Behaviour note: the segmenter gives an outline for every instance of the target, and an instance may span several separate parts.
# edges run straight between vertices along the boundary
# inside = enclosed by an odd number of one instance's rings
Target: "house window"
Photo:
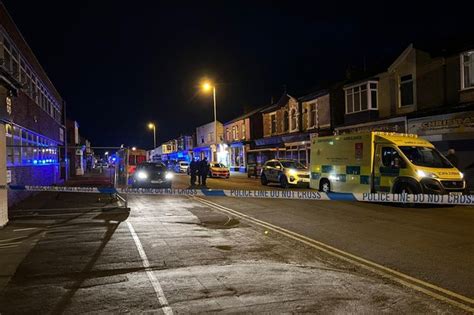
[[[413,105],[414,103],[413,82],[413,78],[411,74],[409,75],[401,76],[400,79],[400,106],[404,106]]]
[[[297,129],[297,113],[295,109],[292,109],[291,112],[291,119],[290,124],[291,130],[293,130]]]
[[[308,128],[316,128],[317,126],[317,106],[316,102],[309,104],[308,113]]]
[[[470,51],[462,54],[461,59],[462,64],[461,67],[462,81],[461,79],[462,85],[462,89],[470,88],[474,88],[474,51]]]
[[[214,134],[215,133],[211,132],[209,133],[208,134],[208,143],[212,143],[214,140]]]
[[[345,88],[346,106],[346,114],[350,114],[370,110],[377,110],[377,82],[372,81],[368,81],[361,84],[356,85]]]
[[[283,128],[284,132],[288,132],[289,126],[289,116],[288,111],[284,111]]]
[[[244,122],[241,126],[241,133],[242,133],[241,137],[242,139],[246,139],[246,126]]]
[[[231,141],[230,132],[229,128],[226,128],[226,141],[229,142]]]
[[[237,128],[238,127],[234,126],[232,128],[232,140],[236,140],[237,138]]]
[[[271,134],[275,134],[277,131],[277,124],[276,115],[275,113],[270,115],[271,127]]]

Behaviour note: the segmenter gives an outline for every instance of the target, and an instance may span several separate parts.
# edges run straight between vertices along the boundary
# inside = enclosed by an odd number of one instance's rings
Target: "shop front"
[[[249,145],[242,142],[235,142],[229,144],[226,148],[227,163],[223,163],[228,166],[231,171],[242,172],[246,172],[247,170],[246,155]]]
[[[461,170],[474,169],[474,111],[466,111],[462,112],[439,115],[429,116],[418,118],[408,119],[408,132],[415,134],[428,140],[434,144],[439,151],[446,154],[449,149],[454,149],[459,161],[459,167]]]

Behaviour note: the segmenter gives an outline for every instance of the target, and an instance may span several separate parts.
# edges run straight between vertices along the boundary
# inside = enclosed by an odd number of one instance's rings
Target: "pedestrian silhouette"
[[[206,187],[206,180],[208,175],[209,169],[209,165],[207,161],[207,157],[204,157],[202,161],[200,163],[199,171],[199,175],[201,182],[202,186]]]

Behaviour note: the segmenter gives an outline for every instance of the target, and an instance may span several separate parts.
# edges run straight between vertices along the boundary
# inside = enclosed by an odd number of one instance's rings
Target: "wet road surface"
[[[197,200],[184,197],[146,196],[129,197],[130,214],[122,209],[102,210],[93,206],[94,200],[89,200],[89,207],[58,210],[32,210],[17,215],[6,229],[0,232],[0,237],[21,233],[23,243],[30,245],[29,249],[17,247],[0,249],[0,257],[18,255],[22,250],[26,253],[4,287],[0,289],[0,313],[112,313],[125,312],[190,313],[215,312],[260,313],[264,312],[363,313],[463,313],[462,310],[405,287],[338,259],[248,221],[216,210]],[[78,197],[68,195],[60,200],[64,203],[79,204]],[[267,205],[255,203],[254,211],[260,214],[270,210]],[[296,205],[286,205],[289,219]]]

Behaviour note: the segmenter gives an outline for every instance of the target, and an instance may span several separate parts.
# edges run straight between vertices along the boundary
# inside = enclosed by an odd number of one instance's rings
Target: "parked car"
[[[287,159],[273,159],[269,160],[263,165],[261,173],[261,181],[262,185],[266,185],[272,182],[279,183],[281,187],[286,188],[292,185],[301,185],[308,186],[310,181],[310,174],[308,169],[302,164],[295,160]]]
[[[174,165],[174,171],[177,173],[186,173],[188,172],[189,164],[188,162],[184,161],[180,161]]]
[[[230,176],[230,172],[228,167],[221,163],[211,162],[209,166],[210,166],[209,171],[209,177],[229,178]]]
[[[168,170],[164,164],[157,162],[144,162],[137,165],[136,169],[132,176],[132,187],[137,188],[171,188],[172,185],[173,173]]]

